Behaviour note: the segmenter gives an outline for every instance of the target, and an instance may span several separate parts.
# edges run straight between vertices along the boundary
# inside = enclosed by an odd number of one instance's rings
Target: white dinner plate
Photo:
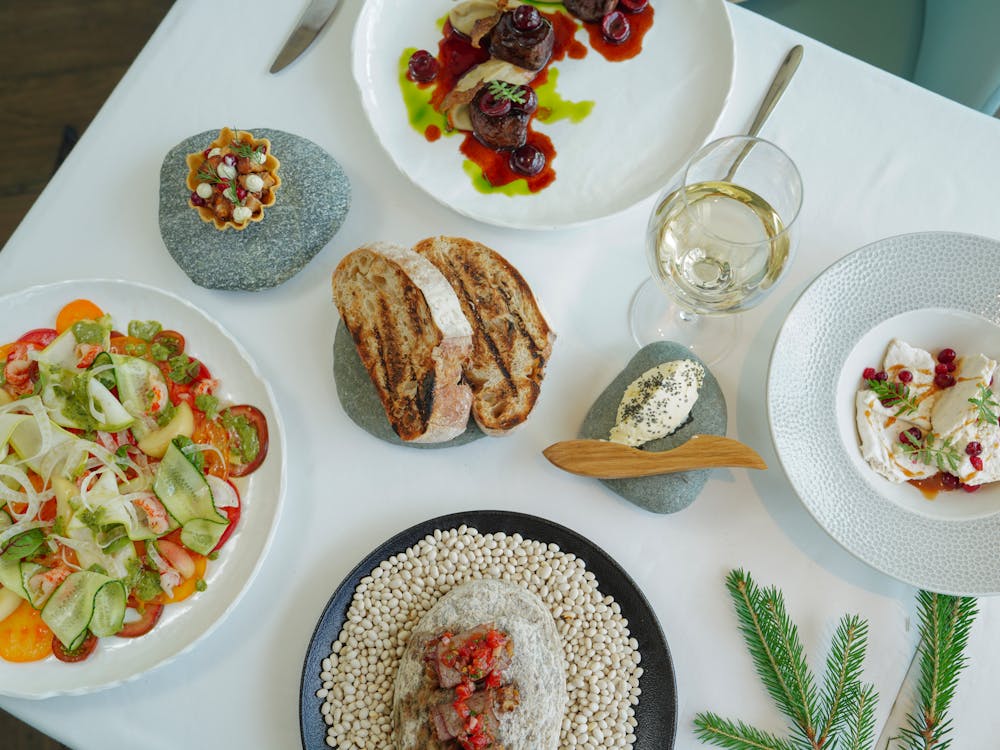
[[[735,45],[724,0],[652,0],[656,15],[638,56],[625,62],[610,62],[590,47],[585,30],[579,30],[576,38],[588,44],[588,53],[582,60],[565,59],[552,64],[559,71],[557,90],[565,99],[595,101],[591,114],[576,125],[566,120],[548,124],[536,120],[534,127],[550,136],[557,152],[553,165],[557,176],[553,184],[535,194],[510,197],[500,193],[479,193],[463,169],[464,156],[459,152],[460,136],[443,137],[432,143],[410,126],[399,82],[399,61],[404,50],[412,47],[436,51],[440,33],[436,21],[447,14],[452,0],[404,2],[397,0],[368,0],[361,12],[353,36],[353,71],[367,116],[382,145],[405,176],[436,199],[468,217],[504,227],[545,229],[575,225],[619,212],[659,191],[711,134],[727,100],[733,75]]]
[[[216,393],[224,403],[248,403],[257,406],[267,418],[269,431],[268,455],[258,470],[239,482],[243,511],[236,531],[206,571],[207,589],[179,603],[165,607],[160,621],[148,635],[133,639],[103,638],[92,656],[79,664],[64,664],[53,657],[37,662],[20,664],[0,661],[0,694],[16,697],[41,698],[62,694],[80,694],[117,685],[172,660],[214,629],[231,611],[256,574],[272,538],[284,493],[285,477],[284,431],[271,390],[246,351],[216,322],[204,312],[175,295],[142,284],[112,280],[80,280],[40,286],[0,298],[0,342],[11,341],[32,328],[53,327],[57,312],[69,301],[79,298],[90,299],[106,312],[120,331],[133,319],[158,321],[167,329],[177,330],[186,337],[186,352],[203,361],[220,384]]]
[[[948,594],[981,595],[1000,593],[1000,486],[986,485],[976,493],[942,492],[929,501],[914,487],[894,484],[874,472],[861,457],[855,421],[854,398],[865,366],[879,367],[888,343],[894,336],[932,352],[951,346],[962,356],[982,352],[994,359],[1000,358],[1000,241],[955,233],[920,233],[887,238],[860,249],[828,267],[801,295],[781,329],[772,354],[768,382],[769,420],[778,455],[794,489],[821,526],[849,551],[882,572],[920,588]]]

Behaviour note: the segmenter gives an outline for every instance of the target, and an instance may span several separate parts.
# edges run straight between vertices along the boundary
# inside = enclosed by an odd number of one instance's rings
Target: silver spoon
[[[790,82],[802,59],[804,48],[800,45],[796,45],[789,52],[777,71],[769,89],[765,95],[747,133],[750,137],[756,137],[764,123],[771,113]],[[736,172],[752,147],[749,142],[739,154],[723,180],[731,183]]]

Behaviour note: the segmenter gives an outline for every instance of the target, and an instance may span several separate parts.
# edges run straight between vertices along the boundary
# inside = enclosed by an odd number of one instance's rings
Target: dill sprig
[[[987,424],[998,425],[998,417],[995,410],[1000,406],[998,402],[993,399],[994,393],[988,386],[983,385],[979,385],[979,397],[968,398],[968,402],[976,406],[978,411],[977,420],[977,424]]]
[[[951,438],[944,438],[938,443],[932,433],[929,433],[919,440],[915,441],[911,438],[907,443],[900,442],[900,448],[903,454],[928,465],[935,466],[941,471],[953,473],[957,471],[961,460],[958,449],[953,445]]]
[[[227,181],[219,177],[216,166],[206,159],[202,164],[197,174],[197,178],[201,181],[211,184],[218,184]]]
[[[903,416],[915,412],[917,408],[916,398],[912,396],[909,387],[901,383],[894,383],[887,380],[880,380],[872,378],[865,380],[866,386],[874,392],[885,407],[900,407],[894,416]]]
[[[527,96],[521,86],[498,80],[489,81],[488,88],[489,92],[495,99],[502,100],[507,100],[515,104],[524,104]]]

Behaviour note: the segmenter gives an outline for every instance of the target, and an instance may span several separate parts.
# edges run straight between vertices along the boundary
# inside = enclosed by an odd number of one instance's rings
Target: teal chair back
[[[849,54],[968,106],[992,115],[1000,109],[1000,0],[745,0],[743,6]]]

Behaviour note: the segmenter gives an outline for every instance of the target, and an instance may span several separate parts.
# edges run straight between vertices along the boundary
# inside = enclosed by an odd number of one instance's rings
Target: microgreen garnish
[[[912,396],[909,388],[901,383],[893,383],[888,381],[871,378],[865,380],[866,386],[874,392],[885,407],[899,407],[895,416],[902,416],[917,411],[916,399]]]
[[[526,95],[524,90],[518,85],[512,84],[497,80],[489,82],[488,87],[489,92],[495,99],[502,100],[507,100],[515,104],[524,104],[526,100]]]
[[[968,402],[976,406],[978,410],[977,423],[981,424],[985,423],[995,425],[1000,424],[997,414],[995,410],[1000,407],[1000,403],[993,399],[994,394],[988,386],[980,385],[978,398],[969,398]]]
[[[928,465],[936,466],[940,471],[953,473],[958,470],[960,459],[959,452],[952,443],[950,438],[941,440],[940,445],[936,443],[934,435],[929,433],[922,440],[904,443],[900,443],[902,453]]]
[[[239,197],[236,184],[235,182],[228,186],[223,192],[224,196],[237,206],[242,206],[243,202]]]
[[[238,156],[242,158],[247,158],[264,163],[260,156],[264,156],[262,147],[255,147],[251,144],[239,142],[230,143],[230,149]]]

